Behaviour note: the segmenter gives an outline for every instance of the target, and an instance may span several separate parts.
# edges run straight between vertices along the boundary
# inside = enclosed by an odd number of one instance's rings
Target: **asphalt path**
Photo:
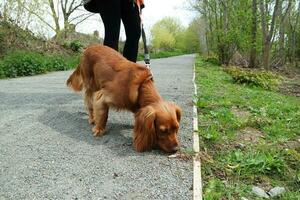
[[[137,199],[192,199],[193,166],[192,161],[180,158],[170,158],[159,150],[143,153],[137,153],[132,147],[133,113],[110,110],[106,135],[97,138],[93,137],[83,104],[82,94],[70,91],[64,83],[72,71],[65,72],[56,72],[43,75],[4,80],[0,80],[0,199]],[[161,95],[167,100],[173,101],[182,107],[183,115],[179,135],[182,151],[189,152],[192,148],[192,137],[193,133],[192,124],[193,70],[194,54],[169,58],[152,60],[152,67],[155,83]]]

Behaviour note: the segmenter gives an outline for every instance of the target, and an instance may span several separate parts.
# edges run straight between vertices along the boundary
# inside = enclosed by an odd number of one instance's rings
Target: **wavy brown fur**
[[[175,104],[164,101],[159,94],[154,85],[151,72],[143,65],[131,62],[126,59],[120,54],[114,50],[108,47],[99,45],[94,45],[87,48],[84,52],[81,58],[80,64],[72,74],[67,81],[67,85],[77,91],[85,90],[85,102],[89,115],[89,123],[95,123],[93,130],[94,136],[100,136],[104,134],[108,115],[109,108],[113,107],[119,110],[125,109],[135,113],[134,146],[137,151],[145,151],[149,150],[155,146],[158,146],[165,151],[171,152],[178,148],[177,134],[179,126],[178,112],[182,113]],[[164,128],[164,134],[160,131]],[[166,129],[169,133],[167,135]]]

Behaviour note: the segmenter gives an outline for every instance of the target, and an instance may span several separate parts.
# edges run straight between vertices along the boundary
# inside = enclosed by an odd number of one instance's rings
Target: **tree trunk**
[[[254,68],[256,67],[256,53],[257,55],[256,48],[256,43],[257,25],[257,2],[258,1],[254,0],[252,2],[252,19],[251,36],[251,47],[250,58],[249,67]]]
[[[283,9],[283,5],[281,5],[279,13],[280,17],[279,32],[279,48],[278,55],[279,63],[278,61],[279,67],[281,67],[285,64],[286,60],[285,51],[285,36],[286,18],[288,13],[290,12],[291,4],[292,3],[291,0],[289,0],[288,3],[288,5],[285,11]]]
[[[298,67],[298,63],[297,59],[298,59],[296,55],[296,35],[297,31],[296,31],[298,26],[300,13],[300,2],[298,5],[296,20],[292,36],[292,60],[294,63],[295,67]]]
[[[51,9],[51,15],[54,21],[55,25],[55,32],[57,37],[59,37],[60,31],[59,18],[57,14],[56,13],[53,0],[48,0],[49,5]]]
[[[261,19],[263,38],[263,66],[265,69],[269,69],[270,67],[270,53],[272,45],[272,40],[274,32],[275,26],[275,22],[278,17],[278,8],[281,7],[282,1],[280,0],[276,0],[273,12],[271,21],[269,27],[268,25],[267,13],[268,11],[267,6],[268,8],[268,2],[267,2],[263,0],[258,1],[260,2]]]
[[[264,43],[263,54],[263,65],[265,69],[269,70],[270,68],[270,58],[271,42],[268,40],[267,39]]]

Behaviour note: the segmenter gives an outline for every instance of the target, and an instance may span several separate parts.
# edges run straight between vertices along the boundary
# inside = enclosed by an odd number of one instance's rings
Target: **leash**
[[[146,65],[147,68],[150,69],[150,56],[147,44],[146,36],[143,26],[143,24],[141,24],[142,36],[144,47],[144,61]]]
[[[144,48],[144,61],[145,63],[147,68],[150,69],[150,56],[148,47],[147,42],[146,35],[144,29],[142,17],[142,8],[140,2],[141,1],[136,1],[136,5],[137,4],[140,17],[141,25],[141,31],[142,37]],[[134,7],[135,5],[133,1]]]

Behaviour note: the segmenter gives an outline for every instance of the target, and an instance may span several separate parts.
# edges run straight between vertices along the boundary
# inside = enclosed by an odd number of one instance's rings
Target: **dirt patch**
[[[243,110],[235,106],[234,106],[231,108],[231,112],[238,118],[244,119],[246,120],[249,116],[250,118],[251,113],[249,111]]]
[[[242,142],[246,142],[257,143],[260,139],[264,138],[264,133],[260,131],[257,129],[251,127],[247,127],[237,132],[237,141]]]
[[[300,68],[290,67],[289,68],[279,69],[273,69],[273,71],[279,74],[284,77],[284,81],[282,83],[279,87],[279,91],[284,94],[292,96],[300,97]]]
[[[280,85],[279,89],[281,93],[292,96],[300,97],[300,77],[295,76],[298,78],[290,79],[289,79],[285,81]]]
[[[293,149],[297,151],[299,154],[300,152],[300,136],[296,137],[295,139],[288,141],[287,141],[282,144],[283,148],[288,149]]]

